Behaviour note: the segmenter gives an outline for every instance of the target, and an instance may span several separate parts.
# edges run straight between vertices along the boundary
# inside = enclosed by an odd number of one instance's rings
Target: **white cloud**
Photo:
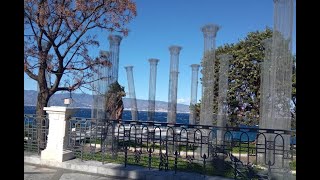
[[[189,98],[186,99],[182,98],[178,98],[177,101],[177,103],[182,104],[188,104],[186,105],[190,104],[190,102]]]

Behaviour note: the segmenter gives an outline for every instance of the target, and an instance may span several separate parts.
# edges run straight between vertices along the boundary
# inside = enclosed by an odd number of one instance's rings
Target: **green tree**
[[[226,53],[232,55],[234,59],[230,60],[228,97],[229,111],[229,125],[240,125],[238,124],[254,125],[258,124],[259,118],[260,96],[260,62],[262,62],[264,58],[264,48],[261,42],[265,39],[272,37],[272,31],[269,27],[262,31],[250,32],[245,38],[234,44],[226,44],[217,48],[215,55],[217,56]],[[219,70],[219,60],[216,59],[215,69],[214,106],[214,112],[217,113],[218,86],[219,78],[218,72]],[[294,65],[293,78],[293,83],[292,100],[294,105],[292,108],[292,116],[295,120],[295,91],[295,67]],[[294,60],[295,62],[295,55]]]
[[[266,30],[262,31],[251,32],[242,40],[235,44],[228,44],[217,48],[216,53],[217,56],[221,54],[226,53],[231,54],[234,58],[230,61],[229,80],[229,86],[228,99],[230,118],[230,125],[235,125],[242,124],[253,125],[258,124],[259,113],[260,91],[260,62],[262,62],[264,58],[264,49],[261,42],[263,40],[272,37],[272,30],[266,27]],[[218,93],[215,93],[216,97],[213,99],[217,100]],[[218,72],[218,65],[216,65],[216,72]],[[216,82],[216,89],[218,89],[218,85]],[[220,62],[216,60],[217,64]],[[218,80],[218,75],[216,77]]]

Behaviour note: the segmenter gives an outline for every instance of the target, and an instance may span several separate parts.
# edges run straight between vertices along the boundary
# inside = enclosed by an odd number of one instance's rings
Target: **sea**
[[[91,118],[91,109],[85,108],[74,108],[76,109],[74,114],[73,117],[87,118]],[[176,118],[177,118],[176,122],[182,124],[189,124],[189,113],[177,113]],[[155,112],[155,117],[154,117],[156,122],[167,122],[167,112]],[[24,106],[24,114],[35,114],[36,112],[36,107],[34,106]],[[141,121],[147,121],[147,111],[138,111],[138,119]],[[131,111],[129,110],[123,110],[122,120],[131,120]],[[254,141],[256,137],[256,133],[254,132],[247,132],[247,133],[249,137],[249,141]],[[235,139],[239,139],[241,134],[241,132],[232,132],[234,140]],[[296,137],[292,137],[291,140],[291,144],[296,144]],[[243,125],[239,127],[249,127],[244,125]],[[246,129],[241,129],[244,131],[249,131]],[[257,126],[253,126],[253,128],[258,128]]]
[[[85,108],[74,108],[76,109],[74,115],[72,116],[76,117],[87,118],[91,118],[91,109]],[[189,113],[177,113],[176,118],[177,118],[176,122],[179,123],[184,124],[188,124],[189,120]],[[155,114],[154,118],[156,122],[167,122],[167,112],[155,112]],[[24,114],[35,114],[36,112],[36,107],[34,106],[24,106]],[[138,111],[138,119],[141,121],[147,121],[147,111]],[[124,110],[122,116],[122,120],[130,120],[132,119],[131,112],[130,110]]]

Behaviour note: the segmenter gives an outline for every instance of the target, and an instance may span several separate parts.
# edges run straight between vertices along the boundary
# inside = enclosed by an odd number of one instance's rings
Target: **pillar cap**
[[[110,55],[109,51],[101,50],[99,52],[99,56],[104,59],[108,59]]]
[[[266,49],[271,49],[272,45],[272,38],[267,38],[261,41],[262,46]]]
[[[110,43],[110,45],[120,45],[120,43],[122,39],[123,38],[119,35],[110,35],[109,34],[108,39]]]
[[[217,56],[220,60],[231,60],[233,57],[233,55],[227,54],[221,54]]]
[[[218,31],[221,27],[215,24],[208,24],[204,25],[201,29],[202,33],[203,31],[204,36],[211,35],[213,35],[213,37],[216,37],[216,35]]]
[[[61,106],[51,106],[49,107],[44,107],[45,112],[46,111],[57,112],[64,112],[68,110],[75,109],[73,108]]]
[[[155,58],[151,58],[147,60],[151,63],[153,63],[157,64],[160,60]]]
[[[129,65],[124,67],[126,70],[132,70],[133,66],[132,65]]]
[[[171,54],[179,54],[182,48],[181,46],[173,45],[169,47],[169,50]]]
[[[190,67],[195,68],[199,68],[201,66],[198,64],[191,64]]]
[[[293,2],[292,0],[273,0],[274,3],[284,3],[292,1]]]

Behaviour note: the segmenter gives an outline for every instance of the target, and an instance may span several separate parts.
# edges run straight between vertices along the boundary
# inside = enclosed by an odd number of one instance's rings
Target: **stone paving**
[[[24,180],[113,180],[128,179],[126,178],[120,178],[116,177],[106,176],[99,174],[88,173],[77,171],[58,168],[44,166],[42,165],[37,165],[28,163],[24,163]]]
[[[230,180],[230,178],[226,178],[217,176],[206,176],[199,174],[195,173],[177,172],[175,175],[174,171],[160,171],[157,169],[150,169],[139,166],[130,166],[124,167],[124,165],[111,163],[102,164],[101,162],[93,161],[82,161],[78,159],[74,159],[63,162],[56,162],[45,160],[41,160],[39,155],[31,153],[25,152],[24,155],[24,179],[27,180],[94,180],[103,180],[116,179],[114,180],[122,179],[157,180],[198,180]]]

